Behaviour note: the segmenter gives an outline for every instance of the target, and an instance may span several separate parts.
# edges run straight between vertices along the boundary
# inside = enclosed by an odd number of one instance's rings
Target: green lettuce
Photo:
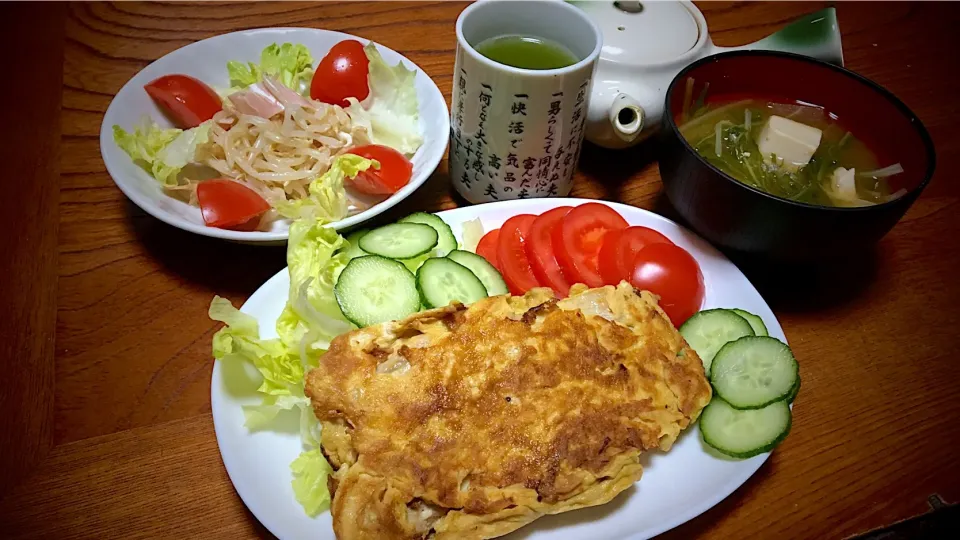
[[[279,339],[261,340],[257,323],[254,318],[237,310],[228,300],[215,296],[209,308],[209,315],[211,319],[227,324],[213,336],[213,358],[225,362],[248,362],[253,365],[262,377],[262,382],[257,390],[262,396],[262,404],[244,406],[246,425],[251,430],[262,429],[282,411],[297,408],[309,408],[309,402],[303,391],[304,368],[297,352],[284,345]]]
[[[115,143],[130,156],[136,164],[148,171],[153,177],[165,185],[177,185],[180,170],[194,159],[198,145],[208,141],[211,122],[208,120],[199,126],[185,131],[174,128],[167,129],[161,128],[154,122],[146,121],[140,126],[135,127],[132,133],[126,131],[118,125],[112,126]]]
[[[235,61],[228,62],[227,67],[232,91],[239,90],[263,80],[264,76],[273,77],[286,86],[303,94],[309,87],[313,74],[312,64],[313,60],[308,49],[303,45],[299,44],[285,43],[280,46],[275,43],[268,46],[262,51],[259,65],[251,62],[246,64]]]
[[[339,274],[350,259],[343,253],[335,253],[347,245],[345,240],[333,230],[324,226],[322,222],[298,220],[291,224],[288,243],[287,258],[290,286],[288,302],[277,321],[277,332],[282,342],[289,347],[303,347],[302,355],[306,364],[311,365],[328,346],[332,338],[355,328],[342,314],[333,289]]]
[[[419,108],[415,84],[416,71],[407,69],[401,62],[392,67],[385,62],[374,44],[370,42],[364,49],[369,61],[369,72],[368,79],[370,91],[366,107],[362,105],[354,98],[348,98],[350,105],[346,110],[354,122],[366,128],[373,143],[389,146],[407,155],[413,155],[423,142],[419,121]]]
[[[312,517],[329,508],[331,500],[329,491],[327,487],[327,477],[333,470],[322,454],[319,447],[302,453],[290,466],[293,477],[292,484],[295,496],[308,515]]]
[[[353,154],[345,154],[336,158],[326,173],[317,178],[310,183],[307,197],[295,200],[283,201],[276,203],[275,208],[280,215],[294,220],[306,220],[310,222],[320,221],[327,223],[339,220],[346,216],[348,208],[346,194],[344,187],[344,179],[355,177],[359,172],[364,171],[372,167],[379,170],[379,163]]]
[[[332,470],[320,451],[320,425],[304,392],[304,375],[312,368],[317,366],[319,357],[324,353],[335,336],[355,328],[341,313],[333,289],[337,278],[349,260],[349,255],[342,250],[349,244],[335,231],[325,226],[322,220],[297,220],[291,224],[287,252],[287,259],[290,282],[288,302],[276,325],[278,339],[261,339],[257,320],[233,307],[229,301],[217,296],[212,300],[209,311],[210,318],[227,324],[213,336],[213,356],[219,362],[241,362],[254,368],[258,374],[260,403],[244,406],[245,424],[249,430],[268,429],[281,411],[299,412],[302,453],[291,465],[292,485],[297,499],[308,515],[314,516],[330,506],[330,496],[326,481]],[[355,169],[359,163],[348,158]]]

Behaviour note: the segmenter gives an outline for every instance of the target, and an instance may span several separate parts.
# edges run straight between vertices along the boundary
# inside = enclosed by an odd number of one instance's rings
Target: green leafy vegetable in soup
[[[749,99],[719,104],[711,103],[703,105],[703,93],[693,104],[686,99],[680,127],[681,134],[702,157],[719,169],[741,182],[771,194],[791,200],[815,205],[848,207],[878,204],[903,195],[903,190],[891,194],[889,178],[904,171],[898,164],[880,169],[876,157],[865,144],[839,125],[834,117],[819,107],[801,104],[788,104]]]

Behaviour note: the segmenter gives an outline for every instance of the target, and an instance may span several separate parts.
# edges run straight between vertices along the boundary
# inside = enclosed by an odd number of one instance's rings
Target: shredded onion
[[[882,178],[892,176],[904,172],[904,170],[900,163],[897,163],[893,165],[872,171],[866,171],[858,173],[857,176],[873,178]]]
[[[745,109],[745,128],[747,132],[749,132],[751,128],[751,113],[750,109]]]
[[[721,127],[722,122],[718,122],[715,126],[715,153],[717,157],[720,157],[722,152],[721,137],[722,125]]]

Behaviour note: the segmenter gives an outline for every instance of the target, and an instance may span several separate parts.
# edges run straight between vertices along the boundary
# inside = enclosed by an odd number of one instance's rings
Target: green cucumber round
[[[737,409],[758,409],[778,401],[786,400],[793,391],[799,379],[799,367],[789,347],[775,338],[762,336],[746,336],[723,346],[713,359],[710,380],[718,396]]]
[[[455,301],[465,304],[469,304],[488,296],[485,287],[478,277],[466,267],[446,258],[432,258],[425,261],[417,272],[416,283],[422,303],[428,307],[434,308],[446,306]]]
[[[402,264],[394,260],[375,255],[368,255],[352,259],[344,268],[340,274],[334,289],[338,303],[345,317],[358,326],[363,327],[403,318],[420,311],[420,300],[414,275]]]
[[[680,333],[701,359],[703,363],[705,374],[709,376],[714,356],[727,342],[733,341],[742,337],[755,335],[753,329],[747,320],[729,309],[711,309],[698,312],[688,319],[679,329]]]
[[[741,309],[733,308],[731,310],[745,319],[750,324],[754,331],[755,335],[760,336],[768,336],[768,330],[761,317],[747,311]]]
[[[785,401],[776,402],[760,409],[744,410],[735,409],[719,397],[714,397],[703,411],[700,418],[700,429],[704,442],[722,453],[731,457],[745,459],[770,451],[780,443],[789,433],[792,421],[791,410]]]
[[[359,246],[364,252],[393,259],[409,259],[425,254],[433,249],[438,243],[438,234],[434,228],[428,225],[413,223],[393,223],[372,230],[359,239]]]
[[[484,286],[487,292],[488,296],[496,296],[510,293],[508,287],[499,271],[483,257],[471,252],[460,250],[453,250],[446,256],[453,261],[466,267],[477,276]]]
[[[458,244],[451,228],[440,218],[433,214],[422,212],[418,212],[400,219],[398,223],[416,223],[429,226],[436,230],[438,234],[438,241],[435,248],[436,256],[442,257],[457,249]]]

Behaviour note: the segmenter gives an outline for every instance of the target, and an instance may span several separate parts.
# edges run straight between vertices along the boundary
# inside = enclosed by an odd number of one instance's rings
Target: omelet
[[[502,536],[544,516],[607,503],[642,477],[640,454],[646,450],[669,450],[683,429],[695,421],[712,396],[699,358],[675,329],[653,295],[624,283],[592,289],[576,284],[565,299],[557,299],[549,289],[535,289],[522,296],[494,296],[467,306],[456,304],[415,314],[405,319],[360,329],[337,337],[307,377],[306,392],[322,425],[321,446],[335,471],[331,476],[333,527],[338,539],[481,539]]]

